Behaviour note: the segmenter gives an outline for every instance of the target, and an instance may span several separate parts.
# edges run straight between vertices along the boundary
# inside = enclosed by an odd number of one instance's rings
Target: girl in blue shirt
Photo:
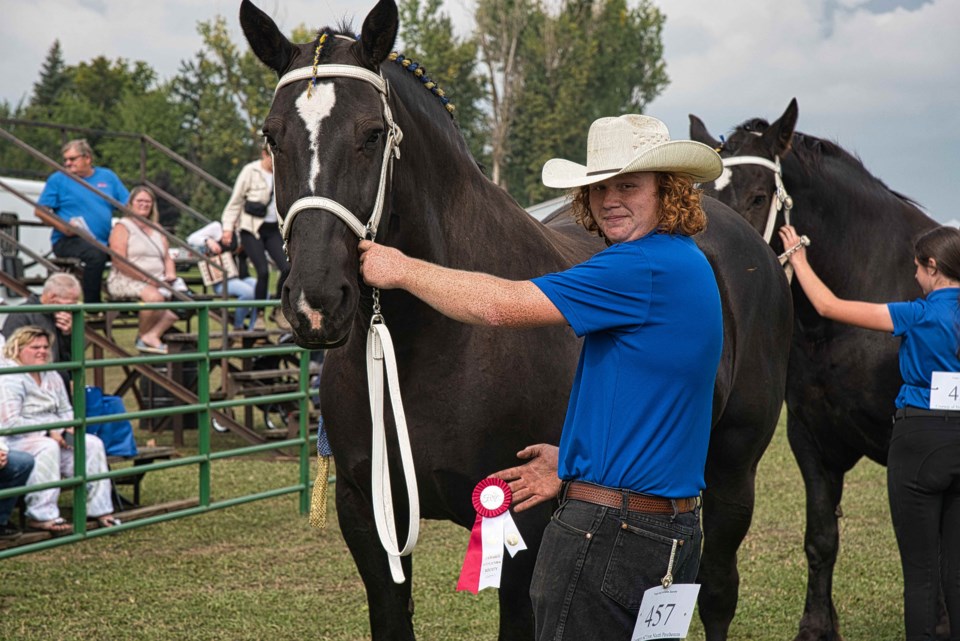
[[[942,409],[939,402],[930,403],[933,372],[960,373],[960,229],[943,226],[925,233],[915,242],[916,279],[924,296],[914,301],[883,304],[838,299],[809,266],[803,247],[789,257],[802,289],[819,314],[827,318],[866,329],[891,332],[902,339],[898,356],[903,384],[897,397],[893,431],[888,452],[888,489],[891,512],[902,563],[904,579],[904,614],[907,640],[934,639],[938,616],[938,588],[943,586],[953,639],[960,639],[960,457],[960,411]],[[797,246],[800,240],[794,228],[786,225],[779,231],[785,248]]]

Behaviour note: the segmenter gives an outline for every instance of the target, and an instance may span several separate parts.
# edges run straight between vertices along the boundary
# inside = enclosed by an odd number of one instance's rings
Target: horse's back
[[[785,275],[774,253],[755,230],[737,213],[713,198],[705,197],[703,203],[708,219],[707,229],[694,238],[713,267],[723,303],[724,343],[721,365],[718,371],[714,403],[714,421],[749,429],[756,424],[769,424],[769,415],[778,416],[785,388],[788,355],[792,329],[792,300]]]

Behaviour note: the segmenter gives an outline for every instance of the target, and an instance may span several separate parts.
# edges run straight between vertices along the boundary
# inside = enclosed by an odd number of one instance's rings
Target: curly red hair
[[[701,204],[702,190],[694,185],[694,181],[688,175],[663,172],[657,172],[657,182],[660,205],[658,216],[658,230],[663,233],[676,234],[691,236],[701,232],[706,228],[707,220]],[[590,186],[582,186],[573,190],[570,195],[572,200],[572,212],[575,220],[588,231],[603,236],[590,210],[589,202]]]

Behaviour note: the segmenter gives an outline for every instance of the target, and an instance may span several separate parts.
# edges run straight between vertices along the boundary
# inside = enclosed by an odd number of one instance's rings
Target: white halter
[[[384,117],[387,124],[387,138],[384,150],[377,196],[373,209],[366,224],[341,204],[328,198],[314,196],[299,198],[280,219],[280,225],[285,247],[289,241],[289,236],[293,221],[297,214],[306,209],[319,209],[329,211],[339,218],[360,238],[374,238],[384,209],[384,200],[388,174],[392,172],[392,161],[400,156],[399,145],[403,136],[402,131],[393,119],[388,103],[389,85],[382,75],[351,65],[322,65],[315,68],[305,67],[293,70],[282,76],[278,82],[275,93],[288,84],[303,80],[313,81],[317,78],[351,78],[364,81],[374,86],[380,93]]]
[[[777,212],[784,208],[785,223],[790,225],[790,212],[793,206],[793,202],[786,190],[782,178],[782,171],[778,155],[773,161],[757,156],[735,156],[722,158],[723,167],[728,167],[740,165],[758,165],[769,169],[774,172],[775,188],[775,198],[772,199],[763,236],[765,242],[769,244],[772,238],[776,221]]]
[[[379,289],[373,288],[373,313],[367,339],[367,373],[373,433],[371,463],[372,506],[379,538],[387,555],[393,580],[399,584],[405,581],[400,559],[413,551],[419,535],[419,498],[412,453],[399,386],[395,355],[392,340],[380,312]],[[371,214],[366,224],[341,204],[328,198],[312,196],[299,198],[279,220],[286,252],[293,220],[302,210],[313,209],[329,211],[338,217],[360,238],[374,239],[383,212],[387,178],[392,171],[392,161],[400,156],[399,145],[402,139],[402,131],[393,119],[388,103],[389,85],[382,75],[352,65],[324,65],[294,69],[280,78],[274,94],[285,85],[303,80],[313,82],[317,78],[350,78],[364,81],[374,86],[380,94],[387,129],[377,197]],[[386,371],[409,506],[408,538],[401,550],[398,545],[393,506],[384,418],[384,367]]]
[[[782,178],[782,170],[778,156],[775,156],[773,161],[757,156],[735,156],[735,157],[722,158],[723,167],[742,165],[758,165],[769,169],[774,172],[775,188],[775,198],[772,199],[763,236],[765,242],[769,244],[772,238],[776,221],[777,212],[783,209],[786,224],[790,224],[790,215],[793,205],[792,199],[786,191]],[[803,235],[797,245],[791,248],[787,248],[778,258],[785,271],[788,283],[792,282],[793,268],[788,262],[789,256],[804,246],[808,246],[812,243],[807,236]]]

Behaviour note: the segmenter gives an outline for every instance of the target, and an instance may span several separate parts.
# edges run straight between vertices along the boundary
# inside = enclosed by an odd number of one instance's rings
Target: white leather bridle
[[[392,340],[380,312],[379,289],[373,288],[373,311],[366,346],[367,373],[372,425],[371,481],[373,510],[379,539],[387,555],[393,580],[399,584],[405,581],[400,559],[413,551],[419,535],[419,498],[412,453],[398,380],[396,361]],[[383,213],[387,181],[392,174],[392,161],[400,157],[399,144],[402,139],[402,131],[393,119],[388,103],[389,85],[382,75],[356,66],[333,64],[299,68],[284,74],[278,82],[275,93],[288,84],[304,80],[314,83],[317,78],[352,78],[374,85],[380,95],[387,136],[383,154],[378,191],[373,210],[365,224],[347,208],[332,199],[316,196],[299,198],[279,220],[286,253],[293,221],[300,212],[310,209],[328,211],[338,217],[360,238],[374,239]],[[384,417],[384,369],[386,369],[387,381],[395,423],[402,467],[408,496],[409,512],[408,534],[403,549],[399,548],[394,515]]]
[[[374,86],[380,94],[384,118],[387,125],[386,136],[377,195],[373,210],[365,224],[347,208],[332,199],[316,196],[310,196],[297,199],[280,220],[281,231],[284,241],[285,252],[294,218],[301,212],[308,209],[317,209],[329,211],[339,218],[360,238],[375,238],[384,207],[384,202],[388,176],[392,174],[392,161],[400,156],[399,145],[403,136],[402,131],[393,119],[388,103],[389,93],[389,85],[382,75],[362,68],[350,65],[324,65],[316,67],[304,67],[293,70],[283,75],[279,80],[274,95],[286,85],[303,80],[313,82],[318,78],[351,78],[364,81]]]
[[[724,168],[741,165],[756,165],[769,169],[774,173],[775,187],[775,196],[771,201],[763,237],[765,242],[769,244],[772,238],[775,228],[777,213],[783,208],[786,224],[790,224],[790,212],[793,206],[793,202],[786,190],[782,178],[782,170],[778,156],[775,156],[773,161],[757,156],[735,156],[722,158]]]

